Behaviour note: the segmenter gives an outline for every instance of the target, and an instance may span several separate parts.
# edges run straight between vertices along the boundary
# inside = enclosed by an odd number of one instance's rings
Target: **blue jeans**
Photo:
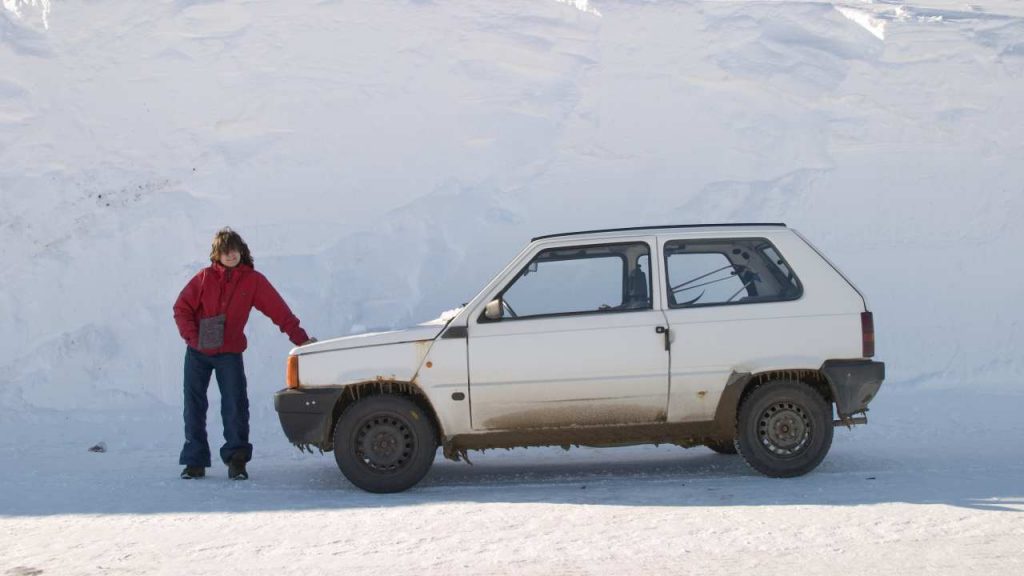
[[[207,355],[188,347],[184,364],[184,408],[185,442],[180,455],[179,465],[210,467],[211,456],[206,429],[206,417],[208,406],[207,392],[211,376],[214,371],[221,394],[221,412],[224,428],[225,443],[220,449],[221,460],[227,464],[238,453],[247,463],[252,457],[252,446],[249,442],[249,404],[247,394],[247,384],[241,352]]]

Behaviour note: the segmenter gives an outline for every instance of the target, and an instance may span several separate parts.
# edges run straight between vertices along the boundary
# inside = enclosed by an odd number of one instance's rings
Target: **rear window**
[[[795,273],[775,246],[765,238],[737,238],[733,239],[689,240],[669,241],[665,246],[665,264],[669,308],[677,308],[785,301],[798,299],[803,294],[802,286]]]

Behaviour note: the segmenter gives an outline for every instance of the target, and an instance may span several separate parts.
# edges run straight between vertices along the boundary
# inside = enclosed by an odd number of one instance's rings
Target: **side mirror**
[[[490,320],[500,320],[503,315],[502,299],[496,298],[488,303],[485,307],[484,316]]]

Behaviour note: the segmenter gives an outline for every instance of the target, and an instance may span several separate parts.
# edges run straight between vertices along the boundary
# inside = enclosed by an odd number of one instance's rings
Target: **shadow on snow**
[[[332,457],[271,458],[251,464],[252,479],[246,482],[230,482],[222,465],[209,469],[205,480],[181,481],[165,463],[121,472],[97,469],[8,482],[0,502],[0,516],[13,517],[70,514],[137,514],[335,510],[444,504],[536,504],[655,507],[850,506],[893,503],[936,504],[991,511],[1024,512],[1024,492],[1018,483],[1024,469],[982,463],[957,467],[938,461],[932,470],[926,461],[910,462],[838,449],[816,470],[802,478],[770,479],[750,470],[739,456],[720,456],[699,448],[688,450],[664,448],[585,450],[582,456],[560,455],[557,449],[518,450],[507,454],[489,452],[474,458],[475,466],[438,460],[423,482],[405,493],[385,495],[368,494],[350,484],[337,470]]]

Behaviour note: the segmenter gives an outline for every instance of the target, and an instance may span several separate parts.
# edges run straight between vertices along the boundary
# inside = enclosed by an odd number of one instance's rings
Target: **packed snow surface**
[[[756,569],[764,573],[1023,573],[1024,431],[1021,427],[1024,307],[1024,226],[1024,3],[1011,0],[688,1],[564,0],[367,1],[3,0],[0,11],[0,381],[0,574],[195,573],[734,573]],[[666,447],[488,452],[467,465],[440,462],[422,486],[406,494],[382,498],[353,491],[327,458],[293,453],[280,432],[270,397],[282,384],[287,341],[265,318],[253,317],[246,356],[257,457],[249,484],[227,483],[220,468],[199,483],[176,480],[183,346],[171,318],[171,304],[184,283],[204,263],[213,231],[230,224],[245,236],[260,268],[280,290],[312,335],[322,338],[404,327],[464,303],[535,234],[608,227],[732,221],[784,221],[809,237],[859,285],[875,314],[879,357],[889,372],[866,427],[838,432],[833,451],[819,470],[804,478],[777,482],[754,475],[737,459]],[[211,439],[220,422],[211,412]]]
[[[100,415],[68,425],[62,415],[2,424],[0,431],[11,444],[3,456],[19,465],[0,467],[0,574],[108,574],[276,574],[514,575],[795,574],[830,576],[846,574],[999,575],[1024,573],[1020,542],[1024,539],[1024,463],[1020,457],[1024,397],[941,391],[927,396],[897,390],[880,399],[869,426],[837,431],[832,453],[814,473],[796,479],[767,479],[749,470],[739,456],[719,456],[704,448],[648,447],[605,449],[521,449],[473,454],[474,466],[439,460],[421,484],[404,494],[374,495],[357,490],[340,475],[331,456],[300,454],[278,435],[259,435],[249,482],[231,482],[219,462],[203,480],[179,481],[167,459],[177,448],[177,420]],[[157,441],[127,435],[144,424],[162,433]],[[106,437],[107,452],[90,453],[87,446]]]

